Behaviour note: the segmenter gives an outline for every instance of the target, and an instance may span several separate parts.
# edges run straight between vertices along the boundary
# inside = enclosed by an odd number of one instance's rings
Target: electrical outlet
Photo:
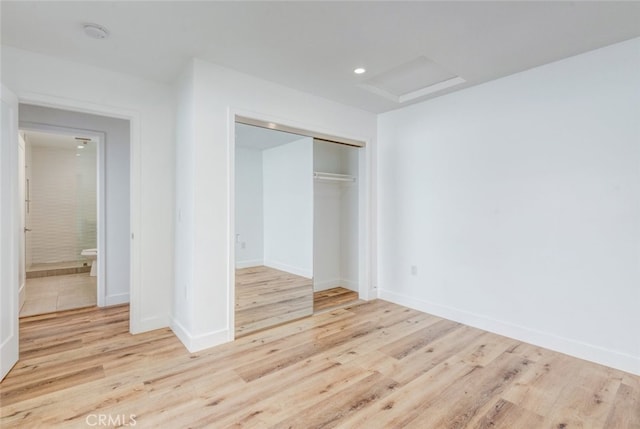
[[[416,276],[417,274],[417,266],[413,265],[411,267],[411,275]]]

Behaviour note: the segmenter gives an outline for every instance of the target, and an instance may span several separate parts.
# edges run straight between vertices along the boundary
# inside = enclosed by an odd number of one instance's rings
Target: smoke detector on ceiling
[[[96,24],[84,24],[84,31],[87,36],[96,39],[104,39],[108,37],[109,33],[108,29],[100,25]]]

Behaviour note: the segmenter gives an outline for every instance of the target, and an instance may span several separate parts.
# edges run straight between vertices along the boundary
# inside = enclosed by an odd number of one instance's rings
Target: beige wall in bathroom
[[[96,247],[96,154],[95,147],[87,146],[78,157],[75,148],[59,148],[31,146],[30,199],[29,227],[32,231],[27,234],[27,244],[31,257],[31,264],[60,262],[86,259],[79,255],[83,249]]]

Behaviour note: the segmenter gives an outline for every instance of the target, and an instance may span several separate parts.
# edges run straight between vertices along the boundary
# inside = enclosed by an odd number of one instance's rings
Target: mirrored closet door
[[[309,137],[236,123],[235,180],[236,282],[235,327],[236,337],[313,314],[313,178],[310,172],[313,168],[313,139]]]
[[[270,327],[345,305],[358,299],[360,263],[359,258],[359,148],[316,139],[302,135],[240,123],[235,124],[235,338]]]

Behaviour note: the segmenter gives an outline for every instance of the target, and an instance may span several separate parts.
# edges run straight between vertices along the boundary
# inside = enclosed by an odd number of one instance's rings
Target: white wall
[[[236,233],[238,237],[235,248],[236,254],[236,268],[243,268],[264,265],[264,250],[263,191],[263,158],[261,150],[236,147],[235,158],[235,186],[236,204],[235,217]]]
[[[318,291],[340,286],[356,291],[359,291],[359,226],[360,220],[358,215],[359,195],[359,182],[343,182],[314,180],[314,290]],[[358,178],[358,148],[315,140],[314,145],[314,170],[319,172],[351,175]]]
[[[174,176],[175,163],[174,138],[174,93],[170,87],[114,72],[4,46],[2,46],[2,82],[17,94],[21,102],[90,112],[102,115],[131,119],[132,167],[132,192],[131,199],[133,243],[132,265],[131,330],[135,333],[168,325],[173,274]]]
[[[105,134],[105,207],[106,217],[104,226],[106,254],[98,257],[105,268],[105,305],[114,305],[129,302],[130,280],[130,176],[129,172],[130,162],[130,126],[127,120],[111,118],[59,109],[20,104],[20,122],[89,130]],[[39,201],[46,201],[45,195],[37,195],[33,196],[34,215],[32,217],[35,239],[37,233],[36,229],[44,229],[47,222],[53,222],[47,218],[47,212],[37,217]],[[47,173],[46,160],[42,163],[38,163],[35,148],[33,146],[33,174]],[[72,176],[66,179],[69,183],[59,187],[70,186],[75,180],[75,167],[71,165],[75,159],[75,150],[69,155],[70,163],[69,167],[74,169]],[[93,248],[97,246],[84,247],[86,243],[76,246],[74,253],[79,254],[80,247]],[[67,232],[61,220],[55,227]],[[39,217],[41,226],[34,224]],[[67,205],[66,210],[76,209]],[[95,192],[94,194],[93,208],[95,209]],[[93,184],[94,192],[96,184],[94,179]],[[50,189],[44,192],[50,194]],[[34,248],[39,247],[34,243]]]
[[[342,256],[340,234],[342,228],[341,203],[341,185],[335,182],[329,182],[315,181],[314,186],[314,237],[313,241],[314,249],[314,277],[314,291],[318,291],[328,289],[342,285],[342,277],[341,262]]]
[[[347,174],[356,177],[356,183],[345,183],[341,188],[341,228],[340,232],[341,262],[340,268],[341,274],[341,286],[359,292],[361,280],[361,227],[365,217],[361,215],[360,208],[361,192],[365,192],[366,188],[362,186],[363,175],[359,174],[359,153],[362,149],[345,146],[341,146],[342,153],[343,170]]]
[[[233,199],[234,113],[305,129],[367,141],[372,149],[375,143],[376,125],[375,115],[239,73],[199,60],[193,60],[185,69],[177,85],[178,99],[178,122],[179,126],[177,143],[177,212],[182,214],[177,223],[176,235],[180,241],[176,248],[176,256],[193,262],[189,264],[176,263],[176,284],[173,329],[190,350],[200,349],[233,339],[233,273],[231,269],[233,256],[234,234],[232,206]]]
[[[263,151],[264,225],[264,265],[273,268],[309,278],[313,278],[313,211],[314,203],[313,180],[313,138],[305,138]]]
[[[96,196],[97,192],[96,149],[88,145],[82,152],[81,156],[76,156],[76,147],[68,148],[32,146],[32,161],[28,169],[30,173],[29,233],[26,235],[28,251],[31,255],[31,264],[48,263],[68,261],[78,261],[84,259],[80,254],[83,249],[96,248],[97,232]],[[128,257],[128,245],[126,251]]]
[[[176,163],[175,167],[176,181],[175,206],[175,220],[174,284],[171,314],[171,327],[186,346],[191,337],[190,333],[194,331],[194,310],[195,302],[191,286],[194,282],[194,238],[196,234],[195,225],[195,203],[196,193],[195,170],[196,155],[195,150],[195,74],[194,65],[191,61],[185,68],[177,80],[174,88],[177,100],[176,107],[176,140],[175,155]]]
[[[379,285],[381,297],[455,320],[636,373],[640,372],[640,178],[640,38],[550,64],[380,116],[378,140]],[[411,265],[417,266],[417,276],[410,275]]]

